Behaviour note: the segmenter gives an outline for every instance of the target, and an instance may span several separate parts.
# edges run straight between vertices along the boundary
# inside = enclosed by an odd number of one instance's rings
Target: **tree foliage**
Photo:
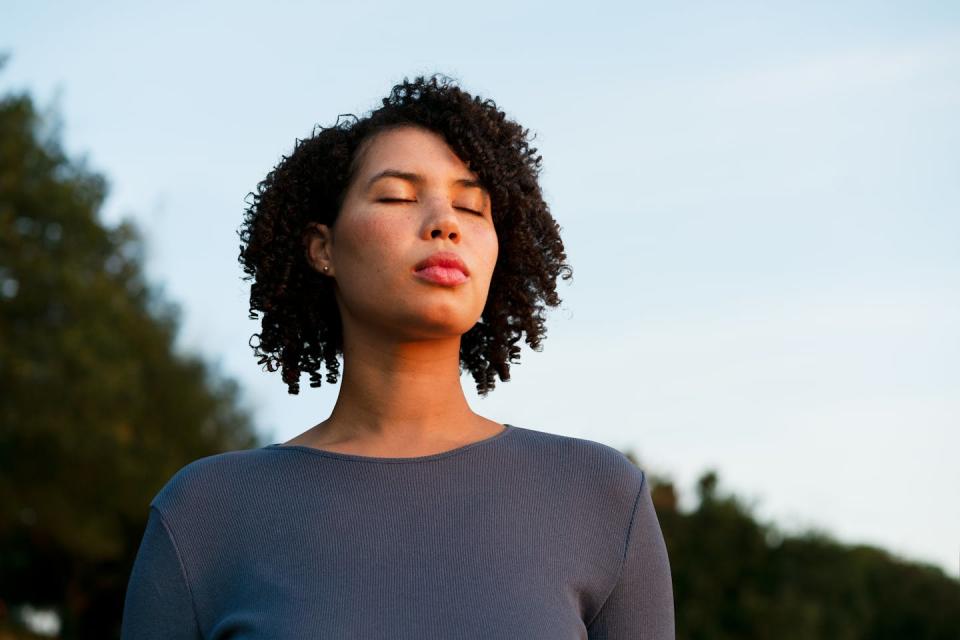
[[[717,473],[708,470],[698,481],[698,505],[688,513],[678,509],[678,494],[669,479],[653,476],[651,491],[669,553],[673,578],[678,640],[737,640],[829,638],[833,640],[891,640],[896,639],[955,640],[960,629],[960,583],[936,567],[907,561],[870,546],[841,544],[823,532],[811,531],[788,535],[773,525],[758,522],[739,497],[720,494]]]
[[[108,228],[98,217],[108,189],[103,177],[62,152],[57,124],[39,115],[29,95],[6,94],[0,98],[0,550],[0,606],[23,602],[57,607],[64,624],[64,637],[116,637],[124,590],[146,520],[150,498],[185,463],[216,452],[258,446],[248,413],[239,406],[237,383],[220,377],[198,357],[175,353],[178,311],[146,284],[142,270],[142,241],[131,222]]]

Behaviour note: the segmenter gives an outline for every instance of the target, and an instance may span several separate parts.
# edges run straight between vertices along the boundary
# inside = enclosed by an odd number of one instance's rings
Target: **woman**
[[[331,416],[286,443],[205,457],[182,468],[155,497],[125,598],[123,638],[356,638],[665,639],[675,637],[670,567],[645,474],[611,446],[493,421],[471,411],[460,387],[461,369],[469,370],[483,395],[508,377],[521,335],[537,351],[544,332],[543,305],[557,306],[556,278],[571,277],[559,232],[537,185],[541,159],[528,144],[527,131],[505,117],[492,101],[474,98],[443,77],[401,82],[372,114],[330,127],[301,142],[259,185],[244,219],[240,260],[252,281],[251,310],[264,312],[256,353],[271,371],[279,368],[291,394],[303,372],[320,387],[320,365],[326,365],[328,383],[337,381],[339,355],[344,359],[341,389]]]

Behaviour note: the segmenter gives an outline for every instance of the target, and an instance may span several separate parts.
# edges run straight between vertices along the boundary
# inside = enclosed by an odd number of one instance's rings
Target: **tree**
[[[247,411],[238,406],[239,385],[217,374],[198,357],[174,353],[179,310],[165,301],[145,282],[142,270],[142,240],[132,222],[108,228],[97,217],[108,191],[105,178],[62,152],[57,127],[37,112],[29,95],[0,96],[0,550],[0,603],[57,607],[63,622],[63,637],[118,637],[125,587],[147,519],[149,501],[169,478],[187,462],[218,452],[260,446]]]
[[[740,640],[829,638],[833,639],[886,640],[895,638],[954,639],[960,626],[960,583],[938,568],[904,560],[871,546],[840,544],[824,532],[810,531],[787,535],[771,524],[758,522],[740,498],[720,491],[718,474],[710,469],[701,475],[696,486],[699,504],[689,512],[679,511],[675,488],[667,478],[651,474],[651,492],[671,561],[678,640]],[[627,455],[637,465],[636,455]]]

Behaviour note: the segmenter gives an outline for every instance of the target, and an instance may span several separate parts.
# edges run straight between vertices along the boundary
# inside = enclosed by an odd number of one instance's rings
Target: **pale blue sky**
[[[690,499],[696,476],[715,466],[725,486],[755,502],[757,514],[788,527],[821,526],[847,542],[870,542],[960,573],[960,158],[960,2],[744,3],[594,3],[564,10],[551,3],[355,3],[119,3],[16,3],[3,9],[0,49],[11,53],[0,87],[29,89],[44,104],[58,104],[68,149],[108,176],[113,186],[103,219],[135,218],[148,237],[148,273],[183,310],[182,348],[199,350],[242,384],[264,434],[284,441],[326,417],[335,399],[335,386],[288,396],[278,375],[261,372],[246,343],[258,324],[246,319],[248,289],[236,260],[244,197],[296,140],[342,113],[368,111],[402,77],[441,70],[470,90],[492,99],[533,132],[544,159],[543,187],[564,235],[575,279],[559,286],[565,305],[550,316],[542,354],[526,350],[510,381],[480,401],[468,376],[463,379],[474,410],[502,422],[591,439],[638,452],[645,467],[672,475]]]

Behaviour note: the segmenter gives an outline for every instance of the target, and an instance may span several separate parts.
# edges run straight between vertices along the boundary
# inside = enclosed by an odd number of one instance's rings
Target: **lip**
[[[433,254],[415,265],[414,270],[417,276],[435,283],[447,285],[457,285],[469,279],[469,271],[461,258],[456,253],[449,251],[441,251]]]

